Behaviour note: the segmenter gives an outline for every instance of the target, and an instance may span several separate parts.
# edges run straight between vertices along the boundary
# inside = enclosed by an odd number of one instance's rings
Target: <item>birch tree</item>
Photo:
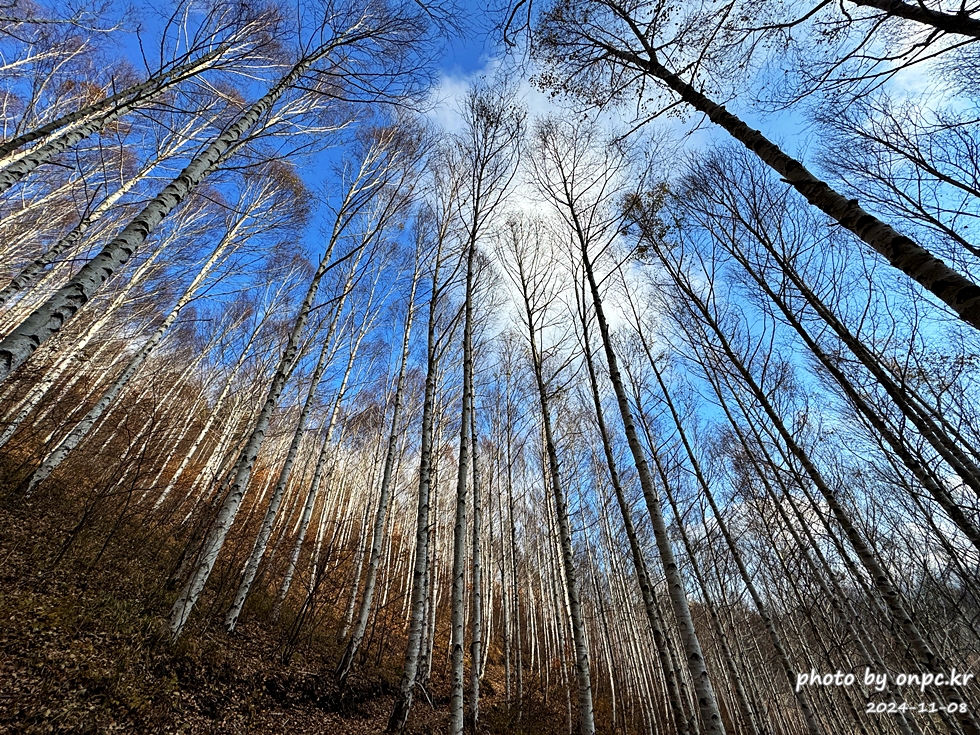
[[[666,257],[657,256],[672,273],[697,317],[690,324],[695,330],[705,330],[711,342],[717,344],[725,361],[735,369],[738,377],[751,392],[753,400],[764,413],[791,456],[797,461],[816,487],[867,574],[873,586],[893,618],[895,628],[909,641],[916,656],[923,666],[934,667],[942,665],[934,647],[910,613],[906,601],[877,553],[842,502],[838,492],[818,468],[809,454],[794,436],[754,375],[718,322],[709,303],[705,301],[676,262],[667,258],[661,239],[651,230],[652,220],[647,216],[644,242]],[[973,731],[976,727],[971,714],[967,712],[959,715],[958,719],[966,730]]]
[[[464,189],[453,206],[457,208],[466,265],[464,302],[462,363],[463,369],[463,389],[457,472],[452,585],[452,638],[451,649],[453,680],[450,733],[461,733],[463,726],[463,695],[464,617],[463,600],[467,486],[469,478],[472,447],[470,437],[473,406],[473,338],[475,323],[473,302],[476,285],[477,244],[486,233],[492,216],[500,207],[516,172],[517,144],[523,129],[523,114],[514,104],[511,93],[505,88],[499,91],[475,88],[466,98],[463,109],[465,128],[449,166],[463,166]],[[471,709],[478,705],[471,701]],[[478,694],[478,682],[474,692]]]
[[[431,507],[434,469],[438,449],[437,424],[437,395],[443,358],[449,346],[457,317],[447,316],[447,301],[464,261],[457,256],[454,263],[450,252],[450,239],[454,233],[456,198],[460,192],[462,172],[454,167],[436,164],[433,168],[432,197],[420,226],[425,228],[430,248],[433,254],[430,267],[426,336],[426,368],[419,447],[419,473],[409,623],[405,655],[399,689],[386,731],[402,733],[407,725],[416,688],[422,677],[419,671],[423,645],[423,635],[428,633],[428,624],[434,616],[434,600],[430,600],[430,591],[436,584],[429,574],[430,538],[433,528]]]
[[[0,381],[30,357],[39,345],[62,328],[113,273],[130,259],[153,229],[220,163],[223,158],[279,99],[313,69],[317,63],[334,55],[343,56],[348,64],[352,82],[369,61],[364,55],[383,50],[377,61],[397,64],[413,51],[411,44],[421,42],[419,35],[425,31],[406,9],[389,8],[379,15],[381,8],[373,8],[363,14],[353,13],[350,8],[338,6],[330,9],[321,28],[321,41],[309,50],[304,50],[298,61],[259,99],[251,105],[217,137],[127,225],[121,233],[15,330],[0,341]],[[387,94],[393,82],[382,66],[373,70],[380,81],[374,89],[388,81],[388,88],[378,89],[376,95]]]
[[[414,266],[410,284],[403,329],[398,372],[395,383],[390,427],[378,495],[377,508],[371,534],[370,554],[363,595],[358,615],[336,674],[338,685],[344,686],[367,628],[377,580],[387,514],[389,510],[400,425],[399,420],[402,407],[412,328],[415,315],[415,300],[421,272],[422,258],[421,247],[423,241],[417,240]]]
[[[359,169],[349,184],[337,211],[333,235],[325,244],[324,251],[294,321],[262,408],[236,463],[232,481],[219,515],[203,545],[199,563],[183,588],[171,612],[170,629],[173,639],[178,637],[206,582],[243,499],[255,460],[262,445],[272,413],[295,366],[301,337],[322,280],[328,271],[362,252],[398,213],[401,194],[397,187],[393,206],[382,208],[378,217],[368,224],[363,238],[346,253],[334,259],[334,251],[340,237],[384,189],[398,173],[399,153],[391,150],[392,138],[381,133],[381,138],[368,148],[359,164]]]
[[[685,105],[706,116],[769,166],[814,206],[873,248],[889,262],[947,305],[960,318],[975,328],[980,328],[980,288],[971,279],[954,270],[917,243],[862,208],[856,200],[846,198],[763,135],[673,70],[662,49],[684,46],[684,26],[678,33],[671,24],[667,7],[657,1],[634,7],[611,2],[596,3],[574,0],[562,0],[545,10],[540,29],[540,56],[551,68],[541,77],[545,83],[596,100],[619,99],[627,89],[643,98],[646,94],[644,82],[660,84]]]
[[[614,150],[607,148],[604,155],[589,145],[596,145],[594,129],[584,126],[563,125],[555,121],[545,121],[536,132],[535,180],[542,192],[553,204],[571,235],[574,253],[584,272],[603,346],[608,372],[617,400],[617,404],[654,532],[663,570],[667,579],[674,616],[683,641],[688,669],[692,678],[703,725],[709,733],[725,731],[702,648],[692,618],[683,580],[668,537],[666,521],[645,453],[636,430],[628,396],[622,380],[594,264],[597,258],[610,248],[621,227],[620,216],[612,208],[620,191],[621,164]]]
[[[595,731],[590,661],[575,565],[566,491],[554,432],[551,406],[556,392],[562,388],[562,373],[570,360],[562,352],[560,342],[546,347],[545,334],[559,327],[550,311],[556,298],[557,282],[560,273],[541,239],[536,239],[533,228],[524,229],[514,221],[504,241],[508,272],[520,293],[522,326],[527,330],[531,363],[537,388],[547,460],[546,476],[557,516],[561,561],[574,644],[578,697],[579,732],[583,735],[592,735]]]

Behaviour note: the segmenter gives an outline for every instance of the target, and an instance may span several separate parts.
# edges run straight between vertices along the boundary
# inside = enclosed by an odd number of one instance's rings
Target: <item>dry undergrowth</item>
[[[389,669],[367,667],[351,677],[349,690],[339,693],[330,675],[340,652],[328,636],[307,635],[287,666],[282,660],[288,625],[271,625],[261,613],[262,600],[257,600],[233,637],[225,634],[218,624],[191,626],[178,645],[170,646],[160,631],[172,594],[162,587],[175,558],[175,544],[163,537],[151,544],[139,527],[94,527],[72,536],[77,519],[63,500],[46,508],[19,506],[8,499],[0,504],[0,733],[286,733],[328,735],[382,732],[393,702],[397,661],[385,662]],[[484,732],[565,732],[565,715],[528,706],[520,726],[499,702],[498,666],[490,665],[484,687]],[[411,717],[411,733],[443,732],[448,698],[441,695],[446,683],[434,671],[432,705],[421,695]]]
[[[9,505],[0,509],[0,732],[145,733],[372,733],[383,729],[392,701],[390,681],[353,678],[352,689],[341,696],[332,684],[330,662],[307,646],[286,666],[281,661],[283,630],[245,618],[237,634],[229,637],[216,627],[191,630],[177,646],[170,646],[159,632],[169,597],[160,586],[167,575],[168,555],[119,537],[102,550],[104,537],[96,531],[78,538],[58,560],[68,535],[58,521]],[[421,733],[438,726],[433,712],[417,712],[415,729]]]

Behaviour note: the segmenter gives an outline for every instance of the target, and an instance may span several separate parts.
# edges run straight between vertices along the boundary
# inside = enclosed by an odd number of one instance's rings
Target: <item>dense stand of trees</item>
[[[211,625],[244,636],[242,620],[278,619],[287,662],[312,629],[337,642],[336,683],[353,687],[366,671],[400,682],[387,729],[403,732],[418,701],[443,697],[450,733],[486,728],[488,696],[513,731],[748,733],[979,733],[977,681],[920,690],[892,685],[898,673],[975,672],[980,662],[979,250],[971,228],[980,213],[974,10],[967,6],[866,0],[791,8],[779,3],[515,2],[500,18],[512,43],[524,18],[540,84],[572,100],[576,112],[534,119],[522,107],[513,80],[483,81],[460,99],[458,130],[433,130],[418,113],[431,84],[439,35],[452,30],[451,8],[413,0],[262,5],[183,1],[142,36],[145,71],[116,57],[130,20],[17,2],[0,15],[0,466],[5,501],[42,512],[58,502],[75,509],[62,555],[86,532],[112,538],[125,526],[172,555],[162,636],[172,641]],[[694,110],[729,137],[681,156],[660,137],[657,119]],[[813,141],[803,157],[746,124],[753,114],[787,110],[812,122]],[[594,109],[620,103],[638,114],[627,132],[601,125]],[[799,685],[808,672],[857,674],[855,686]],[[907,83],[929,73],[942,92],[917,93]],[[862,686],[865,670],[890,677],[884,692]],[[882,714],[875,703],[905,700],[912,709]]]

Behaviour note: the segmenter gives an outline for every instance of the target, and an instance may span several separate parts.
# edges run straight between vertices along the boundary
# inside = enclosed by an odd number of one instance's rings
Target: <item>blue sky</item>
[[[489,31],[493,23],[493,19],[487,10],[486,3],[478,0],[464,0],[459,4],[470,30],[452,39],[440,66],[443,73],[453,76],[469,75],[483,68],[488,58],[496,53]]]

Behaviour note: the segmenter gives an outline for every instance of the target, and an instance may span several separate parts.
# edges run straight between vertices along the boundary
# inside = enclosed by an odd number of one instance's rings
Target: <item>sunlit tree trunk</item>
[[[876,553],[870,546],[841,503],[837,495],[814,464],[809,456],[793,437],[762,388],[737,354],[711,311],[672,260],[663,251],[660,242],[646,239],[674,280],[686,305],[696,319],[699,329],[713,338],[721,357],[735,370],[771,423],[791,456],[799,463],[824,500],[891,614],[897,630],[909,644],[921,664],[931,671],[940,671],[947,667],[924,636],[922,630],[908,610],[902,595]],[[971,713],[965,712],[957,718],[967,732],[980,732]],[[957,691],[951,696],[962,697]]]
[[[236,592],[232,605],[226,615],[224,624],[229,633],[234,631],[266,550],[300,446],[324,370],[330,363],[339,345],[334,336],[349,288],[345,289],[334,309],[327,332],[322,338],[322,346],[313,371],[309,379],[309,388],[287,451],[251,553],[244,568],[243,577]]]
[[[611,483],[629,543],[633,565],[643,600],[648,622],[653,635],[667,690],[668,700],[678,734],[685,735],[695,723],[689,723],[681,701],[687,696],[683,692],[683,678],[680,672],[675,670],[668,652],[670,645],[665,636],[662,617],[655,601],[653,589],[634,526],[631,513],[624,495],[603,412],[589,334],[589,319],[585,308],[584,295],[576,286],[576,298],[582,332],[581,338],[597,422],[597,426]]]

